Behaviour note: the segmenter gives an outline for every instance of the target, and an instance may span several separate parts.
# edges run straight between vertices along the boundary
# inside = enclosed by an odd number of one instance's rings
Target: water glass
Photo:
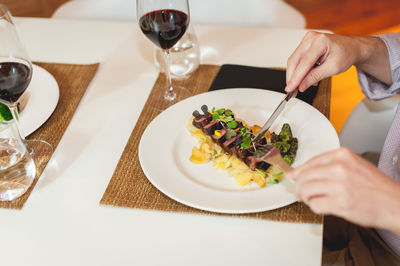
[[[170,50],[170,73],[173,78],[185,78],[195,71],[196,71],[200,64],[200,49],[195,31],[192,25],[190,24],[187,31],[183,36]],[[161,72],[165,72],[166,65],[163,56],[163,51],[156,47],[154,50],[154,61],[156,66],[159,67]]]
[[[8,126],[2,128],[0,132],[0,201],[10,201],[19,197],[25,193],[31,185],[36,175],[36,166],[22,139],[20,137],[15,120],[12,120]]]

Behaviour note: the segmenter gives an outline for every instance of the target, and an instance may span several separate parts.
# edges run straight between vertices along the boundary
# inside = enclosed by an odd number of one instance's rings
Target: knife
[[[287,94],[283,100],[280,103],[266,122],[260,131],[257,135],[252,141],[253,143],[261,139],[274,122],[284,109],[284,108],[286,104],[298,90],[297,87],[296,89],[288,93]]]

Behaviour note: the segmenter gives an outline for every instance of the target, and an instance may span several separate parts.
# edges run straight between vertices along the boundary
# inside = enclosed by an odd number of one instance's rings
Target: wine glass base
[[[25,140],[25,144],[31,156],[34,161],[37,168],[38,169],[46,165],[47,163],[50,159],[52,155],[54,150],[51,144],[43,140]]]
[[[20,150],[17,146],[22,146],[14,139],[1,138],[0,143],[0,201],[11,201],[23,195],[29,188],[35,179],[36,173],[36,166],[29,153],[24,150]]]
[[[173,89],[174,94],[175,97],[166,91],[164,95],[163,101],[157,104],[157,106],[153,106],[153,110],[154,109],[160,112],[164,111],[164,110],[180,101],[192,96],[194,96],[192,92],[186,88],[182,86],[174,86]]]

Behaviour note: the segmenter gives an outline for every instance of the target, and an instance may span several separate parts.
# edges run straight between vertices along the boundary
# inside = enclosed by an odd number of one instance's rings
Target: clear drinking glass
[[[32,75],[32,65],[27,53],[19,37],[11,15],[6,6],[0,4],[0,102],[8,106],[12,114],[13,118],[12,128],[17,130],[4,130],[3,135],[7,132],[14,132],[11,137],[3,136],[0,140],[0,194],[0,200],[11,200],[23,194],[32,182],[27,182],[31,179],[32,169],[31,159],[35,161],[36,166],[40,166],[49,160],[53,150],[50,144],[41,140],[25,140],[25,136],[19,123],[18,102],[20,98],[30,83]],[[13,184],[19,188],[13,188]]]
[[[184,79],[197,70],[200,64],[200,49],[195,31],[191,23],[186,32],[183,36],[170,50],[170,69],[171,77],[177,79]],[[156,47],[154,50],[154,57],[155,65],[159,67],[161,72],[166,72],[166,68],[163,51],[159,48]]]
[[[190,96],[190,92],[182,87],[173,87],[171,82],[170,65],[170,50],[182,37],[185,33],[190,21],[189,5],[187,0],[137,0],[137,16],[139,21],[139,25],[142,31],[146,36],[150,40],[164,52],[165,68],[166,79],[167,87],[164,96],[163,104],[156,108],[162,110],[175,103],[179,100],[188,96]]]
[[[36,175],[36,166],[22,139],[19,137],[19,133],[16,124],[16,120],[13,120],[7,128],[3,129],[0,133],[0,201],[10,201],[15,199],[24,194],[31,185]]]

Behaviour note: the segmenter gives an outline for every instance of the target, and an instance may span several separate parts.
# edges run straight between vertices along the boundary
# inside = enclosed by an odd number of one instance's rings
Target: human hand
[[[287,177],[296,181],[295,186],[295,192],[299,200],[307,204],[315,213],[338,216],[357,224],[363,226],[387,229],[400,235],[400,184],[382,172],[376,167],[345,147],[317,156],[288,173]]]
[[[360,65],[362,69],[373,75],[377,74],[379,80],[382,73],[385,83],[390,76],[390,69],[386,46],[381,40],[375,37],[368,37],[346,36],[321,33],[310,31],[304,37],[294,52],[289,58],[287,64],[287,72],[286,77],[287,85],[284,91],[289,92],[298,87],[301,93],[320,80],[345,71],[354,64]],[[365,69],[362,68],[365,64]]]

